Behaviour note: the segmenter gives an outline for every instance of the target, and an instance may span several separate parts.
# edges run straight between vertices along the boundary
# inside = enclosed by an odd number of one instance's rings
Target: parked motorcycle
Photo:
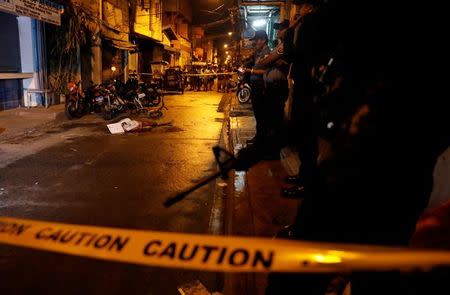
[[[238,72],[238,80],[237,93],[236,93],[238,100],[241,104],[247,103],[250,101],[251,97],[251,87],[249,81],[249,75],[244,72],[243,69],[239,69]]]
[[[120,97],[117,92],[115,85],[115,83],[104,84],[104,88],[105,98],[101,110],[102,117],[106,120],[110,120],[118,116],[124,112],[128,109],[129,103]]]
[[[138,109],[144,107],[149,107],[157,105],[161,103],[161,98],[157,90],[159,85],[151,83],[139,82],[138,76],[135,72],[129,73],[129,78],[125,84],[119,80],[115,80],[114,84],[117,92],[119,96],[127,101],[132,102]]]
[[[228,80],[228,91],[229,91],[233,92],[238,90],[239,82],[239,81],[235,79],[235,75],[228,75],[227,82]]]
[[[158,117],[162,115],[162,109],[165,108],[163,101],[163,95],[161,90],[157,89],[157,85],[155,85],[144,83],[138,83],[137,89],[134,81],[124,83],[119,80],[116,80],[105,86],[106,91],[108,91],[108,95],[106,95],[102,108],[102,115],[105,120],[110,120],[125,112],[143,113],[151,117],[156,113]]]
[[[79,83],[71,82],[68,83],[68,92],[70,92],[66,95],[65,106],[65,110],[66,116],[70,119],[77,119],[89,113],[100,113],[102,108],[106,93],[103,85],[92,85],[84,92],[82,91],[81,86],[81,81],[77,82]]]
[[[84,95],[81,90],[81,81],[77,83],[73,82],[68,82],[68,93],[65,98],[65,112],[68,119],[74,119],[82,117],[84,113],[85,108]]]
[[[104,85],[100,84],[96,84],[89,87],[86,92],[86,99],[88,106],[88,111],[91,113],[100,113],[106,97],[109,93],[105,89]]]
[[[155,113],[160,114],[163,108],[165,108],[163,101],[163,94],[160,88],[160,82],[150,83],[139,82],[138,77],[136,73],[131,73],[127,82],[123,83],[119,78],[106,83],[90,86],[84,93],[81,89],[81,81],[77,83],[71,81],[68,85],[69,92],[66,97],[66,114],[69,119],[73,119],[80,118],[84,115],[90,113],[100,113],[105,120],[110,120],[125,112],[129,111],[137,113],[144,113],[150,116]]]

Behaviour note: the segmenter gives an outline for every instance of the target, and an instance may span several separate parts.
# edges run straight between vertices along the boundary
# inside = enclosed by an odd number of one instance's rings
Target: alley
[[[190,92],[184,95],[166,97],[167,110],[160,122],[172,122],[172,126],[159,128],[147,133],[136,134],[110,135],[103,120],[96,115],[90,115],[80,120],[44,126],[33,135],[5,139],[0,142],[0,151],[6,149],[11,154],[13,145],[19,155],[16,160],[10,156],[8,166],[0,168],[0,215],[70,223],[141,229],[199,233],[208,233],[211,221],[211,208],[214,196],[214,183],[198,191],[181,203],[166,210],[161,204],[164,200],[215,170],[214,159],[211,148],[219,143],[224,117],[217,111],[222,95],[215,92]],[[73,292],[87,294],[101,293],[116,294],[178,294],[177,286],[199,280],[211,290],[220,290],[222,284],[220,275],[187,271],[153,268],[99,261],[0,245],[0,271],[2,278],[0,293],[39,293],[56,294]],[[35,152],[25,153],[28,147],[38,147]]]

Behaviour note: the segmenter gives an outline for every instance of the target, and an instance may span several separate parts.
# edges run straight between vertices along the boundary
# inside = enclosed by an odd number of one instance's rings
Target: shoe
[[[302,181],[301,177],[298,175],[293,175],[285,177],[284,182],[285,180],[285,183],[289,184],[296,185],[300,184]]]
[[[305,194],[304,190],[304,186],[297,185],[290,188],[284,189],[282,191],[282,196],[289,199],[300,199],[304,198]]]

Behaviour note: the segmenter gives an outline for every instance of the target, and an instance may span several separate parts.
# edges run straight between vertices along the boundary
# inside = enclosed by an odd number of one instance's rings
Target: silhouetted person
[[[314,82],[311,74],[314,66],[320,57],[319,39],[321,38],[319,28],[318,1],[312,0],[298,1],[301,5],[300,16],[291,26],[287,33],[285,45],[288,52],[293,62],[292,69],[292,75],[294,82],[294,87],[292,105],[292,119],[294,127],[292,137],[297,147],[301,164],[299,171],[299,175],[290,180],[298,183],[295,186],[282,191],[283,196],[291,198],[300,198],[305,196],[314,184],[317,168],[318,146],[318,112],[317,107],[314,102]]]
[[[270,50],[268,46],[268,37],[266,31],[260,30],[255,32],[255,35],[252,39],[255,43],[256,50],[253,56],[252,67],[246,70],[251,74],[250,81],[252,92],[252,102],[253,110],[256,122],[256,134],[254,138],[248,141],[248,144],[261,144],[266,134],[265,124],[267,119],[264,115],[264,106],[263,104],[265,92],[265,86],[264,79],[265,67],[257,66],[258,61],[262,59],[270,53]]]
[[[265,157],[275,158],[279,158],[280,149],[283,144],[282,139],[282,135],[284,112],[284,107],[289,93],[287,77],[290,64],[284,53],[284,42],[279,42],[277,46],[265,57],[259,60],[255,65],[267,68],[264,75],[265,89],[264,99],[262,102],[263,115],[266,123],[266,141],[265,145],[266,153]],[[282,41],[289,24],[289,20],[284,20],[283,22],[274,24],[274,29],[278,31],[277,37]]]
[[[444,107],[443,92],[435,82],[435,77],[430,77],[430,53],[416,47],[416,32],[412,26],[415,22],[414,13],[378,1],[352,1],[329,1],[316,16],[320,30],[320,38],[336,38],[334,48],[327,46],[327,42],[316,48],[322,53],[328,52],[336,61],[336,69],[330,69],[327,93],[320,100],[319,114],[329,113],[318,121],[318,129],[330,144],[332,152],[322,155],[323,159],[317,169],[316,185],[301,205],[293,232],[298,239],[305,240],[382,245],[407,246],[419,216],[427,205],[432,188],[433,170],[437,158],[449,144],[448,108]],[[355,273],[350,276],[353,294],[415,294],[413,282],[406,282],[399,273]],[[267,294],[324,294],[331,276],[301,275],[285,275],[271,281]],[[337,108],[322,102],[331,96],[345,107]],[[325,59],[317,59],[314,69],[323,69]],[[427,294],[434,292],[430,286]],[[400,14],[407,18],[399,20]]]

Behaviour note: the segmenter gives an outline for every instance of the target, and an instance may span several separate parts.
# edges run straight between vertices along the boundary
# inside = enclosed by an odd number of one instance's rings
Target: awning
[[[108,38],[104,36],[103,38],[106,40],[108,40],[110,42],[111,46],[121,50],[127,50],[131,51],[136,50],[137,46],[127,41],[112,39]]]
[[[164,46],[164,50],[169,51],[173,53],[180,54],[179,50],[176,49],[172,47],[165,45]]]
[[[26,79],[33,78],[33,73],[4,73],[0,72],[0,80],[13,79]]]
[[[178,37],[176,33],[171,26],[167,26],[163,27],[163,32],[167,37],[170,41],[177,40],[178,40]]]
[[[136,50],[136,46],[133,44],[129,42],[129,33],[126,31],[122,31],[121,32],[120,27],[115,27],[105,23],[106,24],[102,24],[100,29],[101,33],[102,39],[109,41],[110,41],[111,46],[121,50]]]
[[[145,35],[140,34],[135,32],[136,33],[130,34],[131,37],[136,39],[138,43],[139,42],[148,42],[152,43],[156,45],[160,45],[162,44],[160,40],[155,39]]]
[[[141,51],[152,50],[157,47],[162,49],[164,46],[160,41],[150,37],[137,33],[133,33],[131,36],[132,40],[134,40],[137,45],[138,51]]]

